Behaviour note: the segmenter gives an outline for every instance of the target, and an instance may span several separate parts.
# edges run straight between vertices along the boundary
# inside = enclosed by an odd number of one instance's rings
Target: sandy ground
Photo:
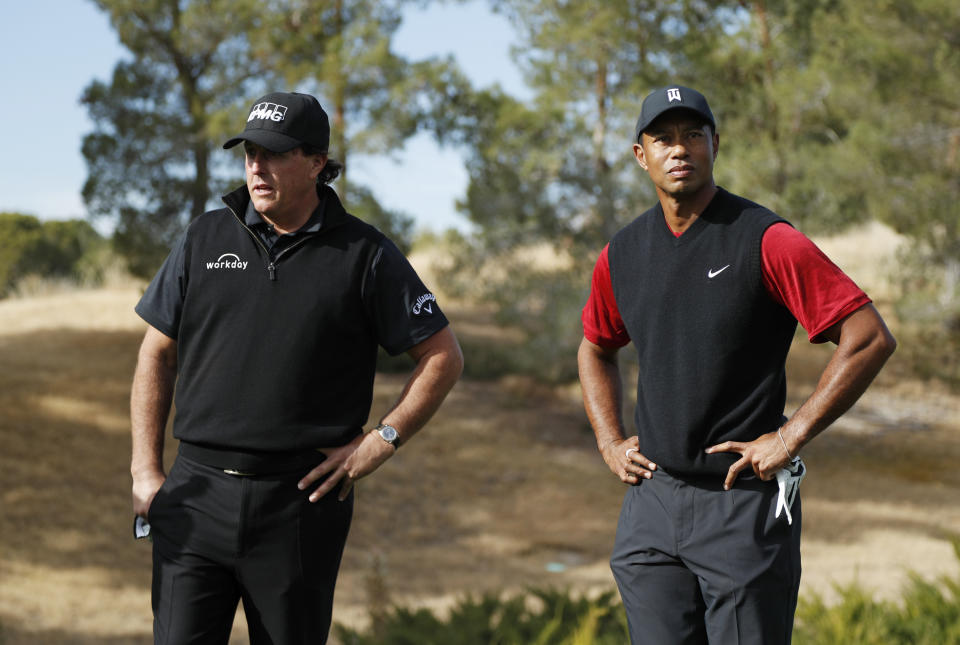
[[[0,585],[0,644],[84,643],[109,645],[150,642],[150,546],[132,539],[128,465],[129,445],[127,413],[130,380],[143,325],[131,310],[139,294],[132,288],[72,293],[0,302]],[[338,588],[334,620],[361,626],[374,589],[396,603],[443,609],[465,594],[533,586],[562,587],[588,592],[613,587],[607,563],[623,489],[600,460],[580,405],[578,387],[547,388],[514,376],[494,381],[462,380],[432,424],[376,475],[360,483],[357,510]],[[927,578],[960,573],[949,538],[960,533],[960,470],[960,399],[935,385],[900,379],[895,364],[855,408],[804,451],[809,473],[802,488],[804,521],[802,594],[834,594],[832,586],[857,581],[881,597],[895,598],[911,570]],[[803,396],[829,356],[830,348],[798,342],[790,361],[791,393]],[[372,418],[376,418],[400,392],[402,375],[380,374]],[[241,614],[232,642],[245,644]],[[449,310],[455,325],[460,311]]]

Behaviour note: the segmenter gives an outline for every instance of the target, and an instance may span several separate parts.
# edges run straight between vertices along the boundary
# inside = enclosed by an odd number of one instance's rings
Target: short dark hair
[[[329,184],[337,178],[343,170],[344,167],[342,163],[332,158],[328,157],[325,166],[317,178],[318,183]],[[299,146],[301,151],[305,156],[320,155],[327,156],[329,151],[304,143]]]

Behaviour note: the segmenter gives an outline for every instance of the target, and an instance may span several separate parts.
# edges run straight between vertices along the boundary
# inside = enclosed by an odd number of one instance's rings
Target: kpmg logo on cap
[[[268,120],[276,122],[283,121],[288,108],[285,106],[274,103],[266,102],[257,104],[253,107],[248,117],[248,122],[255,119]]]
[[[682,102],[682,99],[679,88],[672,88],[667,90],[667,94],[668,102],[678,101]]]

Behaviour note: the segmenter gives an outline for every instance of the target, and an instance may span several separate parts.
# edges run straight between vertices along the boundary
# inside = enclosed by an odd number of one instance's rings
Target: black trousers
[[[179,455],[148,512],[153,536],[153,583],[154,641],[156,645],[227,644],[238,603],[243,601],[251,645],[325,644],[331,623],[334,587],[352,516],[353,497],[338,502],[336,489],[315,504],[308,501],[309,491],[298,491],[296,484],[310,468],[272,475],[236,476]]]
[[[630,488],[625,496],[618,525],[611,566],[623,600],[633,645],[647,644],[664,645],[785,645],[790,644],[801,574],[800,557],[801,507],[799,493],[792,506],[792,526],[784,514],[775,519],[778,484],[753,478],[739,478],[730,492],[722,490],[722,477],[699,483],[684,482],[658,469],[650,479]]]

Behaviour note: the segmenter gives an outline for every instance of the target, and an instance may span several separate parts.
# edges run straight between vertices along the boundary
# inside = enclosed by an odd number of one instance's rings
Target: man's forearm
[[[585,409],[596,437],[598,448],[602,453],[606,446],[612,442],[623,440],[625,436],[622,415],[622,382],[615,352],[608,352],[584,339],[578,352],[578,365]]]
[[[140,352],[131,390],[131,425],[132,443],[131,472],[135,478],[142,473],[154,473],[163,471],[162,457],[166,424],[171,407],[176,376],[176,361],[170,356],[153,352],[146,341]]]
[[[408,351],[417,365],[397,401],[381,421],[397,428],[401,444],[408,441],[434,414],[461,374],[463,366],[462,352],[451,329],[446,327]],[[309,500],[315,503],[339,485],[338,499],[345,500],[354,482],[371,474],[394,454],[395,446],[391,447],[372,432],[358,437],[345,446],[324,450],[327,458],[297,483],[303,491],[324,477],[324,481],[311,492]]]
[[[838,345],[810,398],[799,408],[781,430],[791,454],[797,454],[802,446],[809,442],[849,409],[867,389],[896,347],[896,342],[872,305],[868,305],[853,313],[832,331],[832,338]]]
[[[430,420],[459,378],[463,369],[463,357],[458,343],[452,331],[448,326],[420,345],[413,354],[416,366],[399,398],[389,412],[384,416],[382,421],[396,427],[400,435],[401,443],[408,440]]]

